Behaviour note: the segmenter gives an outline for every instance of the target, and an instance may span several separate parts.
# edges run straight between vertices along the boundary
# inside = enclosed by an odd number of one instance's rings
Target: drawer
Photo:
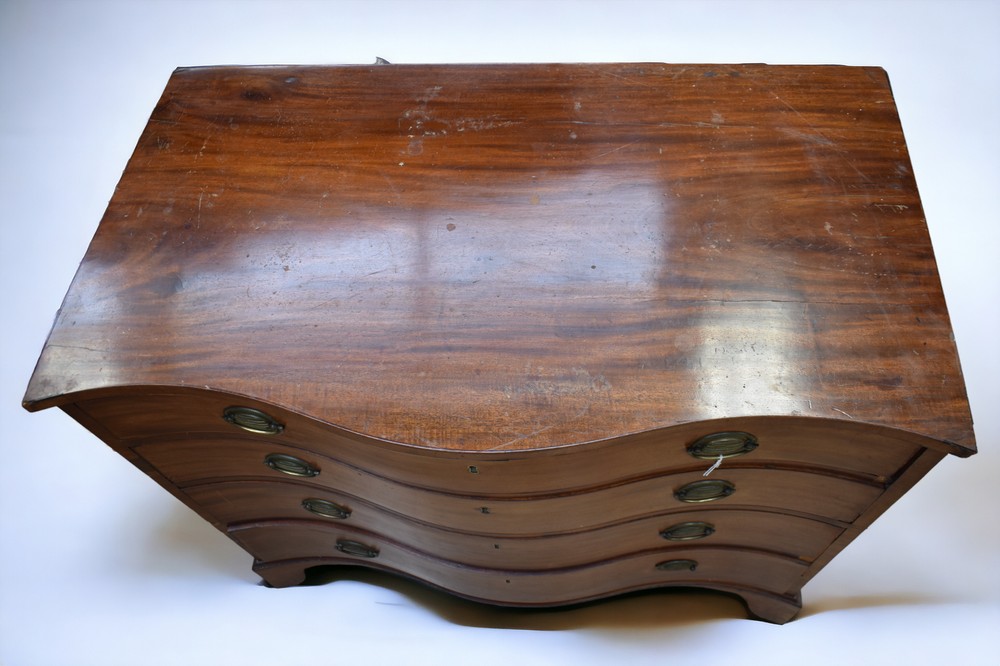
[[[239,435],[307,450],[408,484],[454,492],[479,493],[557,492],[669,471],[707,469],[715,459],[693,457],[688,450],[705,437],[722,432],[748,433],[756,446],[747,454],[725,459],[724,466],[805,465],[862,477],[877,483],[886,483],[922,449],[914,436],[894,430],[841,421],[788,417],[759,417],[691,423],[608,440],[546,450],[510,452],[494,451],[473,453],[401,445],[365,437],[263,403],[209,391],[191,391],[183,394],[145,395],[127,399],[109,398],[84,401],[77,405],[127,444],[134,444],[150,439],[209,438]],[[236,404],[258,409],[283,427],[278,434],[251,434],[224,420],[223,412]]]
[[[486,534],[533,535],[580,530],[689,506],[675,495],[688,484],[706,481],[699,471],[649,477],[617,485],[601,485],[569,493],[520,495],[467,495],[441,492],[410,486],[308,452],[254,440],[222,439],[208,441],[189,440],[151,443],[135,447],[135,452],[182,489],[227,480],[286,480],[291,477],[268,467],[264,460],[275,454],[294,457],[312,466],[318,473],[306,480],[311,487],[361,497],[380,507],[420,521],[452,529]],[[883,491],[880,486],[831,475],[788,469],[730,469],[714,473],[711,480],[731,482],[734,492],[711,503],[801,513],[830,520],[850,523]]]
[[[808,565],[797,559],[749,549],[702,547],[663,548],[623,557],[592,561],[585,565],[566,567],[552,566],[510,569],[472,566],[444,559],[365,532],[344,527],[276,522],[229,531],[231,536],[263,564],[294,560],[305,567],[324,564],[355,564],[398,572],[460,595],[493,603],[519,605],[557,605],[573,603],[624,592],[665,585],[754,588],[780,595],[796,586]],[[349,552],[366,548],[368,556]]]
[[[825,522],[769,511],[731,510],[723,508],[677,509],[660,514],[584,531],[528,538],[463,533],[412,520],[351,495],[321,491],[294,483],[279,482],[228,482],[190,487],[186,493],[219,522],[230,525],[276,521],[319,521],[334,525],[346,524],[362,530],[386,536],[409,547],[433,553],[442,558],[478,566],[515,568],[578,565],[671,545],[689,545],[695,541],[715,546],[744,547],[773,552],[811,562],[842,532],[841,528]]]

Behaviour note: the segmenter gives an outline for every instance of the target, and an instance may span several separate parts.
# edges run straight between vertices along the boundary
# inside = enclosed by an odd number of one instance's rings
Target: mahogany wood
[[[658,513],[608,525],[575,527],[568,532],[569,521],[564,521],[563,529],[525,538],[526,534],[503,534],[496,532],[455,531],[451,526],[431,524],[372,504],[355,496],[321,490],[303,495],[303,487],[292,483],[249,483],[242,481],[230,481],[186,488],[184,493],[235,530],[263,521],[308,521],[316,525],[324,522],[332,532],[342,526],[358,524],[375,533],[386,535],[437,557],[481,567],[530,569],[551,567],[555,561],[564,566],[582,566],[639,551],[666,547],[671,543],[660,534],[671,527],[689,522],[705,521],[716,532],[698,541],[716,546],[743,547],[787,556],[805,562],[812,562],[845,528],[831,521],[798,516],[782,511],[718,507],[666,509]],[[351,510],[348,518],[318,518],[302,507],[303,499],[315,497],[330,500]]]
[[[311,566],[350,563],[390,570],[469,598],[501,604],[567,604],[653,586],[691,585],[740,594],[755,617],[784,623],[800,608],[800,587],[947,454],[969,456],[977,450],[964,385],[920,201],[887,77],[878,67],[649,64],[184,68],[174,72],[145,129],[58,315],[23,401],[28,410],[59,406],[255,556],[254,570],[274,586],[297,584]],[[720,462],[693,457],[688,447],[708,434],[732,431],[751,434],[756,448]],[[230,406],[260,410],[278,433],[249,432],[222,418]],[[728,481],[730,494],[702,503],[684,502],[682,489],[698,480]],[[711,524],[710,535],[673,543],[659,533],[680,521]],[[301,504],[312,497],[350,509],[343,519],[311,515]],[[276,454],[316,475],[293,477],[264,464]],[[690,558],[695,570],[655,565]]]

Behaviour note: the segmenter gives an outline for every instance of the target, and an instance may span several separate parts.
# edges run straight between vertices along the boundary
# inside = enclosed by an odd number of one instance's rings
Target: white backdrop
[[[423,2],[214,2],[209,0],[142,2],[0,2],[0,271],[4,288],[0,417],[0,663],[4,666],[194,664],[452,664],[659,664],[698,659],[704,663],[773,664],[1000,664],[1000,523],[995,479],[1000,475],[1000,259],[1000,3],[994,2]],[[880,65],[889,71],[925,208],[963,362],[982,453],[968,460],[947,459],[805,588],[801,618],[782,627],[747,620],[738,601],[708,593],[670,592],[640,595],[569,610],[528,613],[468,604],[390,577],[354,572],[323,586],[273,590],[256,585],[248,556],[59,411],[26,414],[19,402],[49,326],[146,120],[174,66],[204,64],[371,63],[377,55],[398,63],[463,62],[633,61]]]

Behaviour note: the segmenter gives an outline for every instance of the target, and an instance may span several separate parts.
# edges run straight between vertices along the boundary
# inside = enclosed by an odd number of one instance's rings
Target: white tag
[[[703,473],[703,477],[709,476],[710,474],[721,466],[723,459],[723,455],[720,454],[717,461],[706,471]]]

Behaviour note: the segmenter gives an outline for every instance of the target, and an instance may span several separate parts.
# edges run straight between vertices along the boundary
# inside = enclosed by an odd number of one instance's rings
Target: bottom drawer
[[[267,580],[267,566],[281,563],[300,570],[299,579],[274,583],[279,585],[300,583],[308,567],[324,564],[344,564],[368,566],[403,574],[464,597],[505,605],[565,605],[635,590],[664,586],[685,586],[750,589],[777,595],[795,594],[808,564],[795,558],[744,548],[701,546],[664,547],[578,566],[517,569],[478,567],[447,560],[360,530],[288,521],[276,521],[230,529],[230,535],[260,561],[254,568]]]

